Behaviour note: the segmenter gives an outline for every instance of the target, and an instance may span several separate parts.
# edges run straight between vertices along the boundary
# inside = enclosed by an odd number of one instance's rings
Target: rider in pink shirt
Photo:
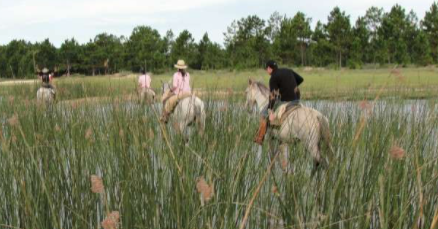
[[[184,70],[180,70],[173,74],[173,90],[174,94],[178,95],[181,93],[191,93],[190,82],[190,74],[184,71]]]
[[[143,69],[141,77],[139,75],[138,82],[139,88],[142,89],[150,88],[151,84],[151,79],[150,75],[146,74],[144,70]]]
[[[138,77],[138,89],[140,97],[140,100],[141,102],[146,101],[150,102],[154,100],[155,94],[151,88],[151,76],[144,71],[146,70],[142,70],[141,73],[143,74]]]
[[[163,112],[160,120],[165,123],[167,123],[168,118],[179,101],[180,100],[185,98],[191,96],[190,77],[189,73],[186,72],[187,66],[183,60],[179,60],[175,66],[178,70],[173,76],[173,80],[172,85],[171,92],[170,96],[163,98]]]

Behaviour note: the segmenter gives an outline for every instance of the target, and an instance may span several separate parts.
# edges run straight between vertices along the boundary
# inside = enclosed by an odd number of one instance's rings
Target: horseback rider
[[[270,60],[266,63],[265,68],[267,72],[270,76],[269,85],[271,94],[270,95],[269,102],[262,111],[259,128],[256,136],[254,142],[260,145],[262,145],[269,123],[269,117],[270,113],[282,104],[287,103],[298,104],[300,100],[300,92],[298,86],[303,82],[303,78],[297,73],[291,69],[285,68],[278,68],[277,62]]]
[[[140,92],[141,92],[147,89],[150,89],[151,85],[151,76],[149,74],[148,75],[144,69],[141,70],[141,74],[138,78],[138,85]]]
[[[167,123],[169,116],[177,105],[178,101],[184,98],[191,96],[190,77],[190,73],[186,72],[187,66],[184,60],[178,60],[174,67],[179,70],[174,73],[172,83],[171,93],[163,99],[163,112],[160,121]]]
[[[51,89],[55,89],[54,88],[51,84],[52,78],[53,78],[53,74],[49,72],[50,71],[46,68],[42,68],[44,69],[40,72],[39,77],[41,78],[42,82],[42,87]]]
[[[145,98],[148,91],[152,91],[151,88],[151,77],[149,74],[148,75],[144,69],[141,70],[141,74],[138,78],[138,91],[140,95],[141,100],[142,102]]]

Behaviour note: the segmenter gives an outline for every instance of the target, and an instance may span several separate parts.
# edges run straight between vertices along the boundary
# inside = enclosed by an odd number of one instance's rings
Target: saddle
[[[290,103],[292,102],[284,104],[283,104],[278,107],[274,112],[274,119],[270,120],[272,119],[269,120],[271,126],[277,127],[281,126],[288,116],[297,109],[303,106],[299,103]]]
[[[49,89],[54,89],[54,87],[49,83],[42,83],[41,87]]]
[[[185,93],[178,95],[173,94],[175,93],[170,93],[163,97],[162,102],[164,107],[168,107],[167,106],[171,109],[167,110],[171,113],[173,113],[174,109],[178,104],[180,101],[186,98],[192,97],[194,95],[190,93]]]

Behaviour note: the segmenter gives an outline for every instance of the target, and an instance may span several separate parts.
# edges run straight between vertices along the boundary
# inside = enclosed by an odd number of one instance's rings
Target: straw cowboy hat
[[[42,71],[43,74],[45,74],[49,73],[49,70],[47,68],[43,68]]]
[[[178,60],[176,65],[174,65],[175,68],[180,69],[186,69],[187,67],[184,60]]]

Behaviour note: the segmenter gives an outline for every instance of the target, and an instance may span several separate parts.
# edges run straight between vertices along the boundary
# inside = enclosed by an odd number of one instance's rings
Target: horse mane
[[[260,82],[255,82],[255,84],[261,92],[261,93],[265,95],[269,95],[270,93],[270,92],[269,88],[262,83]]]

